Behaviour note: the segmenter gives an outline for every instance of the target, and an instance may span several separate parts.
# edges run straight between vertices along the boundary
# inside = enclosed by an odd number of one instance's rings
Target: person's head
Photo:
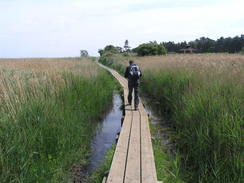
[[[130,60],[129,63],[131,65],[135,62],[132,60]]]

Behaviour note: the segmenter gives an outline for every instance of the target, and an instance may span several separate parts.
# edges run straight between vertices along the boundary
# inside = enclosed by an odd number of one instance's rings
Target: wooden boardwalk
[[[147,112],[145,110],[141,102],[140,103],[137,111],[133,110],[134,106],[130,106],[127,101],[128,91],[127,80],[115,71],[109,68],[99,64],[101,66],[108,70],[120,83],[124,90],[125,112],[124,120],[116,148],[113,158],[112,164],[109,172],[108,177],[103,180],[103,183],[158,183],[157,178],[156,172],[153,152],[150,132]]]

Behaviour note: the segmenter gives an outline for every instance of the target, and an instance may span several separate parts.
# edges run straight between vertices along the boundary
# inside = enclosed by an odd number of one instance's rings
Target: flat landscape
[[[241,182],[242,178],[242,152],[240,148],[243,140],[243,119],[244,63],[244,55],[238,54],[222,54],[211,53],[207,54],[171,54],[163,56],[150,56],[138,57],[131,55],[123,55],[119,54],[105,55],[100,58],[100,62],[118,70],[122,75],[129,60],[133,60],[141,67],[143,75],[141,82],[141,92],[147,99],[150,105],[155,105],[154,109],[165,118],[169,119],[171,128],[175,132],[169,137],[176,147],[174,156],[167,154],[167,146],[162,145],[162,138],[159,134],[164,134],[164,129],[159,126],[156,128],[152,126],[151,133],[156,136],[153,141],[155,160],[157,171],[158,179],[167,182],[227,182]]]
[[[244,0],[121,0],[117,1],[107,0],[44,0],[40,1],[22,0],[0,0],[0,179],[0,183],[244,183],[244,28]]]
[[[0,112],[1,164],[0,179],[4,182],[31,182],[35,180],[51,181],[55,182],[72,180],[72,173],[84,170],[89,161],[90,145],[92,137],[96,128],[97,122],[111,104],[114,89],[116,85],[110,75],[89,58],[30,58],[26,59],[0,59]],[[117,70],[123,74],[129,60],[133,60],[142,68],[143,76],[141,83],[141,92],[152,107],[156,104],[156,112],[170,120],[173,131],[169,139],[176,144],[173,155],[167,154],[167,146],[162,145],[160,134],[164,134],[164,129],[159,126],[151,126],[151,132],[153,136],[153,146],[158,179],[167,182],[184,182],[200,180],[204,182],[233,182],[241,182],[241,153],[240,149],[243,139],[242,133],[243,123],[243,112],[244,60],[244,55],[238,54],[177,54],[162,56],[152,56],[136,57],[132,55],[115,54],[101,57],[99,61]],[[75,176],[76,181],[100,182],[103,174],[111,164],[111,151],[109,157],[106,161],[106,170],[99,169],[90,180],[84,175]]]
[[[111,104],[113,95],[114,83],[111,76],[98,67],[91,59],[63,58],[65,59],[0,59],[0,156],[0,178],[1,182],[56,182],[72,180],[72,174],[77,170],[77,166],[81,172],[87,164],[89,157],[91,140],[96,129],[97,124]]]

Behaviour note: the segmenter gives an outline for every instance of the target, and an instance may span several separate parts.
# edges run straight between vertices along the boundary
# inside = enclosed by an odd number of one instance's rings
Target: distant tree
[[[231,44],[231,48],[230,52],[232,53],[236,53],[240,51],[244,45],[244,38],[236,36],[237,37],[232,38]]]
[[[167,50],[161,42],[158,46],[158,55],[166,55],[167,54]]]
[[[202,37],[199,39],[195,40],[196,46],[196,50],[197,48],[198,52],[204,53],[205,52],[215,52],[215,41],[211,39],[203,37]]]
[[[124,48],[125,52],[131,51],[130,50],[129,41],[127,39],[125,42]]]
[[[100,55],[101,57],[103,55],[104,51],[103,49],[99,49],[98,52]]]
[[[193,41],[188,42],[173,43],[175,42],[163,42],[163,44],[168,51],[171,52],[179,52],[180,49],[184,48],[188,45],[191,45],[189,46],[198,50],[196,51],[201,53],[212,52],[224,52],[235,53],[240,51],[243,46],[244,48],[244,36],[242,35],[241,37],[237,36],[233,38],[229,37],[227,38],[221,37],[215,41],[216,40],[209,39],[211,38],[202,37]]]
[[[163,44],[159,44],[156,42],[148,42],[150,43],[145,43],[138,46],[138,47],[132,50],[138,54],[138,56],[158,55],[164,55],[166,54],[166,50]]]
[[[188,45],[186,41],[180,43],[180,48],[186,48]]]
[[[116,47],[112,45],[108,45],[103,49],[99,49],[98,52],[100,55],[101,56],[103,56],[105,54],[112,54],[121,53],[122,52],[122,48],[120,47]]]
[[[80,50],[80,57],[88,57],[89,55],[87,51],[85,50]]]
[[[177,46],[174,42],[168,41],[170,42],[164,42],[160,43],[166,48],[167,48],[167,51],[170,52],[177,52],[178,51]]]
[[[123,52],[123,48],[118,46],[116,46],[117,51],[120,53],[122,53]]]
[[[217,39],[216,44],[216,52],[224,52],[224,45],[225,39],[223,37],[219,37],[221,38]]]
[[[111,45],[107,45],[104,49],[104,53],[105,52],[118,53],[119,52],[117,48],[115,46]]]

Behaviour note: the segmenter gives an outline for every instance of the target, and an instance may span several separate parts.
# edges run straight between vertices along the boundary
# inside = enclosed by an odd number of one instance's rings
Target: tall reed
[[[243,168],[243,128],[244,122],[243,118],[244,100],[243,94],[244,88],[244,59],[243,55],[235,54],[195,54],[191,55],[170,55],[162,57],[135,57],[134,59],[143,71],[143,78],[141,84],[142,91],[151,98],[151,102],[157,103],[158,109],[167,113],[176,131],[175,140],[176,141],[180,167],[180,171],[186,182],[196,182],[203,183],[207,182],[226,183],[240,183],[244,181]],[[102,62],[114,61],[108,64],[114,68],[125,68],[127,58],[119,59],[111,59],[107,58]]]
[[[55,67],[42,69],[37,67],[33,68],[23,69],[16,63],[17,67],[5,68],[1,70],[0,111],[0,182],[67,182],[70,177],[72,167],[76,164],[84,168],[88,160],[90,148],[90,141],[99,120],[112,101],[112,94],[114,87],[114,83],[110,75],[103,71],[98,69],[95,65],[86,61],[83,63],[79,60],[73,64],[66,61],[63,65],[67,66],[65,70],[55,68],[56,64],[48,62]],[[33,65],[31,61],[26,65]],[[80,73],[81,69],[85,72]]]
[[[208,80],[208,82],[195,73],[175,71],[169,72],[164,71],[162,72],[145,72],[142,88],[144,92],[149,94],[152,100],[159,101],[162,110],[169,111],[173,124],[176,129],[176,140],[181,157],[182,170],[188,174],[189,180],[193,182],[217,182],[221,183],[228,182],[239,182],[243,179],[242,168],[242,150],[241,150],[243,139],[242,133],[243,123],[243,97],[241,93],[244,87],[229,78],[222,82],[216,78],[213,80]]]

